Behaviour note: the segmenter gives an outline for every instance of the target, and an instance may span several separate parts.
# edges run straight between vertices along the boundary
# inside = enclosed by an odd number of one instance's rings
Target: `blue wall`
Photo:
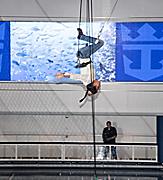
[[[10,80],[10,23],[8,22],[0,22],[0,80],[2,81],[6,81]]]
[[[154,23],[154,22],[149,23],[147,22],[137,23],[117,23],[116,40],[117,38],[116,45],[116,81],[155,81],[153,82],[159,81],[163,81],[163,23],[161,22]]]

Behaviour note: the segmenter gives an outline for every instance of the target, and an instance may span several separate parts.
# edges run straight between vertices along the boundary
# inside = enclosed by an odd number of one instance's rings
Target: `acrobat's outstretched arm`
[[[70,73],[65,72],[67,73],[60,73],[60,72],[56,74],[55,77],[59,79],[64,78],[70,78]]]
[[[54,76],[58,79],[65,78],[69,78],[73,80],[80,81],[81,81],[86,87],[87,83],[85,76],[84,76],[81,74],[75,74],[66,72],[64,73],[59,73],[61,72],[58,73]]]

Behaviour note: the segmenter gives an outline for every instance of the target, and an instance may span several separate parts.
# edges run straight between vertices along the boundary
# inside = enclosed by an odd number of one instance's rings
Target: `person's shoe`
[[[103,156],[101,155],[99,155],[95,158],[98,160],[103,160]]]
[[[81,28],[77,28],[78,34],[77,38],[80,39],[81,35],[83,35],[83,32]]]
[[[103,160],[107,160],[107,157],[103,157]]]
[[[105,158],[108,160],[110,160],[110,157]]]
[[[112,156],[112,158],[110,159],[117,160],[117,156]]]

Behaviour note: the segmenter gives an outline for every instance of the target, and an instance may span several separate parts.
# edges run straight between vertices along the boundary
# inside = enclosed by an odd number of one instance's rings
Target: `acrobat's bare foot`
[[[55,74],[55,77],[58,79],[60,79],[64,77],[64,73],[57,72],[59,73]]]

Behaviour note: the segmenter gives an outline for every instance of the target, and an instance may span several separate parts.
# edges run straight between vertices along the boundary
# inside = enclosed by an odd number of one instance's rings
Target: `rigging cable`
[[[88,32],[92,35],[90,37],[92,40],[88,42],[93,42],[93,5],[92,0],[91,0],[91,4],[90,7],[91,11],[89,12],[90,14],[90,26],[89,30],[92,30],[90,31]],[[90,54],[92,54],[92,55],[92,59],[90,56],[90,69],[91,81],[92,83],[95,78],[94,75],[93,58],[93,54],[92,51],[93,53],[93,46],[91,46],[90,51],[91,51]]]
[[[93,148],[94,154],[93,152],[94,158],[94,175],[95,179],[97,179],[96,166],[96,138],[95,134],[96,136],[95,127],[95,103],[94,98],[95,98],[92,94],[91,98],[91,102],[92,114],[91,112],[92,116],[92,123],[93,139]],[[91,39],[92,37],[92,41],[90,38],[89,45],[91,41],[92,43],[93,41],[92,42],[93,38],[93,2],[94,1],[90,0],[90,4],[89,5],[89,0],[87,0],[88,13],[89,17],[89,35]],[[92,54],[92,55],[92,60],[90,56],[90,65],[89,63],[90,69],[90,75],[91,81],[92,83],[95,77],[94,78],[94,73],[93,60],[93,56],[92,51],[93,53],[93,46],[91,46],[90,51],[91,51],[90,54]]]
[[[103,30],[107,22],[108,23],[109,22],[114,11],[117,5],[118,1],[119,0],[115,0],[117,1],[115,2],[110,14],[108,18],[103,25],[100,30],[97,37],[99,40],[99,36],[100,37]]]
[[[81,26],[81,22],[82,10],[82,0],[80,0],[80,8],[79,6],[80,10],[79,19],[79,23],[78,28],[82,27]],[[79,53],[80,43],[80,39],[78,37],[78,51]],[[77,64],[80,65],[80,58],[78,56],[77,60]]]

